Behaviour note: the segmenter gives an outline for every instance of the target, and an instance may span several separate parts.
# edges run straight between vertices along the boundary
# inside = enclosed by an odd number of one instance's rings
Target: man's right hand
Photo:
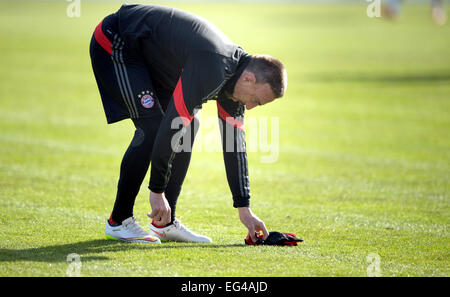
[[[151,191],[150,192],[150,196],[149,198],[150,204],[152,211],[150,214],[146,214],[155,222],[155,224],[164,226],[170,223],[171,221],[171,209],[167,200],[165,197],[164,193],[155,193]]]

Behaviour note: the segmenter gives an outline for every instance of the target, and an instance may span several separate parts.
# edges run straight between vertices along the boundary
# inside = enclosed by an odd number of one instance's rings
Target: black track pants
[[[120,223],[133,215],[133,209],[136,197],[140,189],[142,183],[148,171],[149,165],[151,161],[151,154],[154,142],[162,117],[162,115],[149,118],[143,118],[133,119],[136,130],[132,140],[122,159],[120,170],[120,176],[117,189],[117,193],[112,215],[113,221]],[[171,175],[165,193],[165,195],[171,208],[172,222],[175,218],[176,206],[191,158],[191,150],[177,153],[173,161]],[[187,137],[192,135],[194,138],[198,128],[198,121],[196,118],[188,128],[192,132],[185,135],[181,140],[185,142]],[[193,138],[190,141],[192,149]]]

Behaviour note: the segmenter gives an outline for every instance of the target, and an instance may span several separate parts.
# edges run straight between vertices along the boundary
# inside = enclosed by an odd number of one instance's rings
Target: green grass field
[[[178,217],[189,227],[212,238],[214,243],[208,245],[169,243],[153,246],[108,241],[104,239],[104,225],[112,209],[121,158],[135,130],[130,120],[107,126],[91,67],[88,49],[92,31],[101,18],[119,8],[120,2],[81,2],[81,18],[69,18],[66,14],[68,2],[0,1],[0,276],[66,276],[70,265],[66,257],[73,252],[81,257],[81,276],[365,276],[372,263],[365,258],[372,253],[379,255],[381,276],[450,276],[450,209],[449,184],[450,163],[450,25],[435,26],[430,19],[428,5],[406,5],[400,19],[395,22],[367,18],[366,3],[343,5],[168,3],[206,17],[250,53],[266,53],[280,58],[286,65],[289,76],[288,92],[283,100],[246,112],[252,118],[279,117],[279,158],[270,164],[260,162],[264,152],[248,152],[253,211],[273,230],[295,233],[306,240],[297,247],[249,247],[242,244],[247,232],[233,207],[220,152],[194,152],[177,210]],[[136,200],[135,215],[143,227],[148,228],[148,175]],[[215,103],[204,105],[202,116],[216,116]]]

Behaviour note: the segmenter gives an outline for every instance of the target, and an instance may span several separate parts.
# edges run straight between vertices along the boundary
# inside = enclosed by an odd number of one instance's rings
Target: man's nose
[[[252,103],[247,103],[246,105],[246,109],[249,110],[255,107],[257,105]]]

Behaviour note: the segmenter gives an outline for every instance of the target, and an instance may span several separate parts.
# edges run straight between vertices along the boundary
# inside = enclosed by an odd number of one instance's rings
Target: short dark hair
[[[287,73],[285,68],[281,61],[275,58],[268,55],[252,55],[249,63],[246,69],[254,74],[256,79],[256,83],[268,83],[270,86],[276,98],[282,97],[286,91],[287,83]]]

